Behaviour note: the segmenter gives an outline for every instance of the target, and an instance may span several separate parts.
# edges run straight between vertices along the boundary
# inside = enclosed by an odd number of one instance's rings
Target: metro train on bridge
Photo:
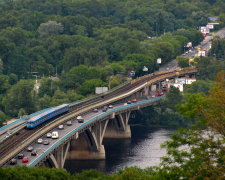
[[[27,120],[26,124],[26,128],[31,129],[32,129],[50,119],[56,116],[69,111],[69,104],[65,104],[51,108],[48,110],[42,113],[38,114],[37,115],[32,117]]]

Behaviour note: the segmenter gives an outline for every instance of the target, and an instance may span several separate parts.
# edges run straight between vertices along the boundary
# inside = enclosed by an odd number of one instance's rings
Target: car
[[[17,160],[14,158],[10,160],[10,165],[13,165],[17,164]]]
[[[45,145],[49,145],[50,144],[49,140],[44,140],[43,143]]]
[[[126,103],[124,103],[124,105],[129,105]]]
[[[17,158],[20,159],[22,159],[24,156],[25,155],[21,153],[19,154],[18,154]]]
[[[58,126],[58,129],[62,130],[63,128],[64,130],[64,124],[63,126],[62,124]]]
[[[52,134],[51,133],[47,133],[46,137],[49,138],[53,137],[52,136]]]
[[[162,91],[167,91],[167,87],[162,87]]]
[[[106,112],[108,109],[107,105],[106,107],[105,105],[102,110],[102,112]]]
[[[27,157],[23,157],[22,162],[23,163],[27,163],[29,160],[29,158]]]
[[[98,109],[96,107],[94,110],[93,108],[93,112],[98,112]]]
[[[157,96],[163,96],[165,94],[163,92],[159,92],[155,94],[157,94]]]
[[[153,95],[150,97],[154,98],[157,96]]]
[[[59,136],[57,131],[53,131],[52,134],[52,139],[57,139]]]
[[[83,117],[81,116],[77,116],[77,119],[79,123],[83,123],[84,121]]]
[[[38,144],[42,144],[43,143],[43,139],[41,138],[40,137],[37,141]]]
[[[71,122],[70,120],[66,122],[67,126],[71,126],[72,124],[72,120]]]
[[[109,105],[108,108],[112,109],[113,107],[113,105]]]
[[[131,104],[133,102],[129,101],[128,100],[127,104]]]
[[[137,99],[132,99],[131,101],[132,103],[136,103],[137,101]]]
[[[37,154],[37,150],[33,150],[31,153],[31,156],[36,156]]]
[[[28,152],[31,152],[34,148],[31,146],[30,145],[27,149]]]

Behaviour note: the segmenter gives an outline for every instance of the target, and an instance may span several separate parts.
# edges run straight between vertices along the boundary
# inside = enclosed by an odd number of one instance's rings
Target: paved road
[[[188,52],[188,53],[184,55],[184,57],[191,58],[193,58],[197,52],[196,48],[206,49],[208,51],[211,47],[211,43],[213,39],[213,38],[217,37],[217,36],[221,38],[225,38],[225,28],[222,28],[222,29],[218,31],[211,36],[206,36],[203,41],[190,52]],[[166,64],[159,68],[159,71],[174,70],[178,68],[178,64],[177,64],[176,60],[172,60],[172,61]]]

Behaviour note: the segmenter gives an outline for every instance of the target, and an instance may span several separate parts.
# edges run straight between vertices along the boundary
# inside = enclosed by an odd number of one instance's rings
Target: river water
[[[127,166],[135,166],[143,168],[150,166],[158,165],[160,161],[160,157],[166,155],[166,149],[161,149],[160,145],[167,140],[169,140],[169,138],[175,131],[175,130],[160,128],[148,128],[141,126],[132,126],[131,129],[132,135],[131,139],[109,140],[105,140],[103,143],[105,147],[106,156],[106,160],[91,160],[87,161],[67,160],[65,164],[65,169],[72,174],[79,172],[85,169],[96,169],[105,173],[111,173],[115,172],[119,169],[123,168]]]

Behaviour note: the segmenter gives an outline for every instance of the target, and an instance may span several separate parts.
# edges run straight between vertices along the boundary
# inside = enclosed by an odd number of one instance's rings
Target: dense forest
[[[192,1],[182,0],[153,0],[149,1],[117,0],[75,0],[71,1],[63,0],[45,0],[41,1],[25,0],[1,0],[0,5],[0,123],[8,118],[21,116],[47,107],[78,100],[93,94],[96,86],[107,86],[114,87],[126,81],[130,71],[135,71],[137,76],[143,75],[142,66],[148,67],[148,74],[159,68],[155,60],[160,57],[163,64],[183,53],[184,45],[190,41],[196,46],[203,38],[201,33],[197,30],[198,26],[206,25],[208,16],[220,16],[220,27],[224,25],[225,19],[224,9],[225,3],[219,0]],[[40,85],[38,93],[34,89],[35,77]]]

